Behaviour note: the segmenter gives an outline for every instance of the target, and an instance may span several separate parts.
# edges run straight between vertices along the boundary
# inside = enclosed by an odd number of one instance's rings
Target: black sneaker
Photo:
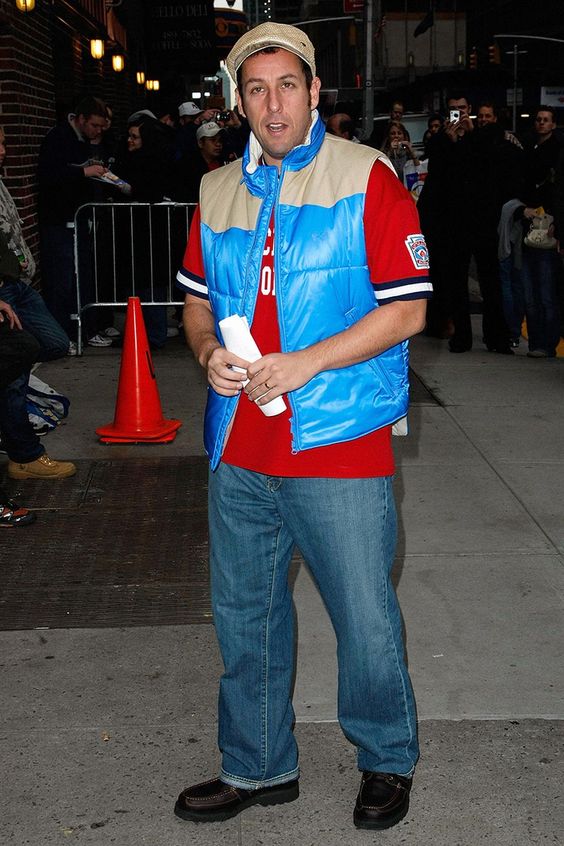
[[[34,522],[36,518],[35,513],[30,511],[26,508],[18,505],[9,499],[0,504],[0,527],[12,528],[18,526],[28,525]]]

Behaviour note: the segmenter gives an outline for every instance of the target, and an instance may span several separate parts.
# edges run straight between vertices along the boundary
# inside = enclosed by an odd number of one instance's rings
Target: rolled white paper
[[[218,322],[226,348],[241,358],[253,362],[261,358],[261,354],[251,334],[246,317],[238,315],[232,315]],[[279,396],[259,407],[266,416],[275,416],[281,413],[287,408],[282,396]],[[245,372],[240,368],[233,368],[238,371]],[[243,384],[247,384],[248,380],[245,380]]]

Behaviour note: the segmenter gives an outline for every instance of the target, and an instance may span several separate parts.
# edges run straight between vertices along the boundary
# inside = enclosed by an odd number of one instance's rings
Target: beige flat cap
[[[285,49],[303,59],[311,69],[314,77],[316,73],[314,47],[306,34],[298,28],[291,25],[271,22],[267,22],[258,25],[241,36],[231,50],[226,60],[227,69],[234,82],[236,82],[237,72],[244,61],[250,56],[267,47],[279,47]]]

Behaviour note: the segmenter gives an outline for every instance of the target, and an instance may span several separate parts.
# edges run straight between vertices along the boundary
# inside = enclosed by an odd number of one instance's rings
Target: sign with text
[[[343,11],[345,15],[349,15],[361,12],[363,12],[365,3],[364,4],[364,0],[343,0]]]
[[[551,106],[557,108],[564,108],[564,87],[558,86],[543,86],[541,89],[540,103],[544,105]]]
[[[165,2],[146,0],[147,40],[151,72],[157,79],[173,73],[207,74],[215,71],[218,65],[218,59],[216,50],[215,19],[213,0],[199,0],[199,2],[186,2],[186,0],[169,0]]]
[[[508,88],[506,91],[506,103],[508,106],[517,105],[523,105],[523,88],[516,88],[516,99],[514,102],[515,94],[515,90],[512,88]]]

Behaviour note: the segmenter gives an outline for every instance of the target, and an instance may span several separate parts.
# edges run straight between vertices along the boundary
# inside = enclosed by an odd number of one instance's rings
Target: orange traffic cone
[[[102,443],[133,443],[137,442],[160,443],[173,441],[182,421],[164,419],[139,298],[131,296],[128,301],[124,338],[114,422],[96,429]]]

